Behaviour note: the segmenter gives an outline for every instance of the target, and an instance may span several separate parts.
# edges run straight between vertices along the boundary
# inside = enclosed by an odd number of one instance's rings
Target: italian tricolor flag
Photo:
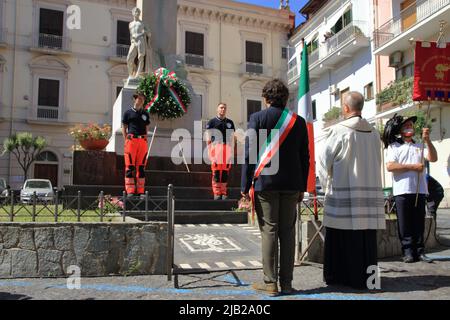
[[[313,115],[309,81],[308,45],[305,41],[302,54],[301,65],[298,99],[298,114],[304,118],[306,122],[307,126],[309,143],[310,165],[309,170],[307,192],[310,193],[315,193],[316,189],[315,184],[316,179],[315,170],[315,159],[314,136]]]

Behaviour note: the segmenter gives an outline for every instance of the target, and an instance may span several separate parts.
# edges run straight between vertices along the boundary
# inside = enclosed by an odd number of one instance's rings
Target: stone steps
[[[206,211],[186,210],[175,210],[175,224],[247,224],[248,218],[248,213],[246,212],[225,211],[215,210]],[[163,211],[149,213],[147,218],[151,221],[167,221],[167,212]],[[127,214],[127,216],[143,221],[145,220],[145,213],[137,211],[132,211]]]

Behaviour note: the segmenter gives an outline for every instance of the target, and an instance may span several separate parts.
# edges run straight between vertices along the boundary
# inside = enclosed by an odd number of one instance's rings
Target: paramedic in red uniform
[[[125,156],[125,187],[128,195],[141,195],[145,193],[145,168],[148,149],[147,138],[147,132],[149,132],[150,126],[150,117],[148,112],[144,110],[145,97],[144,93],[137,91],[133,96],[135,105],[124,113],[122,121],[122,132],[125,143],[124,158]]]
[[[227,185],[233,154],[235,139],[234,133],[235,129],[234,122],[226,117],[227,107],[226,103],[220,103],[217,108],[217,116],[209,121],[206,127],[207,131],[208,153],[211,161],[212,175],[212,187],[215,200],[228,199],[228,194]]]

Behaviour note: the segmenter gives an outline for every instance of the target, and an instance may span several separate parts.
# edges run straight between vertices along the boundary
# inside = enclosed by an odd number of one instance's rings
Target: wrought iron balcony
[[[381,26],[374,32],[375,50],[381,47],[409,29],[413,28],[418,24],[442,9],[450,5],[450,0],[418,0],[411,5],[400,12],[399,15],[393,18]]]
[[[209,70],[213,69],[213,59],[205,56],[203,55],[198,55],[186,53],[185,55],[184,53],[184,59],[185,63],[188,67],[195,68],[207,69]]]
[[[70,38],[66,37],[55,35],[41,33],[34,35],[33,42],[33,47],[37,49],[41,49],[53,51],[57,51],[66,52],[70,51]]]

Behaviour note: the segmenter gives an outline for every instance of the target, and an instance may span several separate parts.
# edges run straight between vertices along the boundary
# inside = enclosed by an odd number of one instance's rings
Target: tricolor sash
[[[256,166],[252,183],[249,193],[252,203],[252,219],[254,219],[255,197],[255,193],[254,188],[255,182],[261,174],[266,165],[270,162],[281,146],[286,139],[293,127],[297,119],[298,115],[287,108],[285,108],[280,118],[271,133],[267,138],[263,145],[262,149],[259,154],[258,161]]]

